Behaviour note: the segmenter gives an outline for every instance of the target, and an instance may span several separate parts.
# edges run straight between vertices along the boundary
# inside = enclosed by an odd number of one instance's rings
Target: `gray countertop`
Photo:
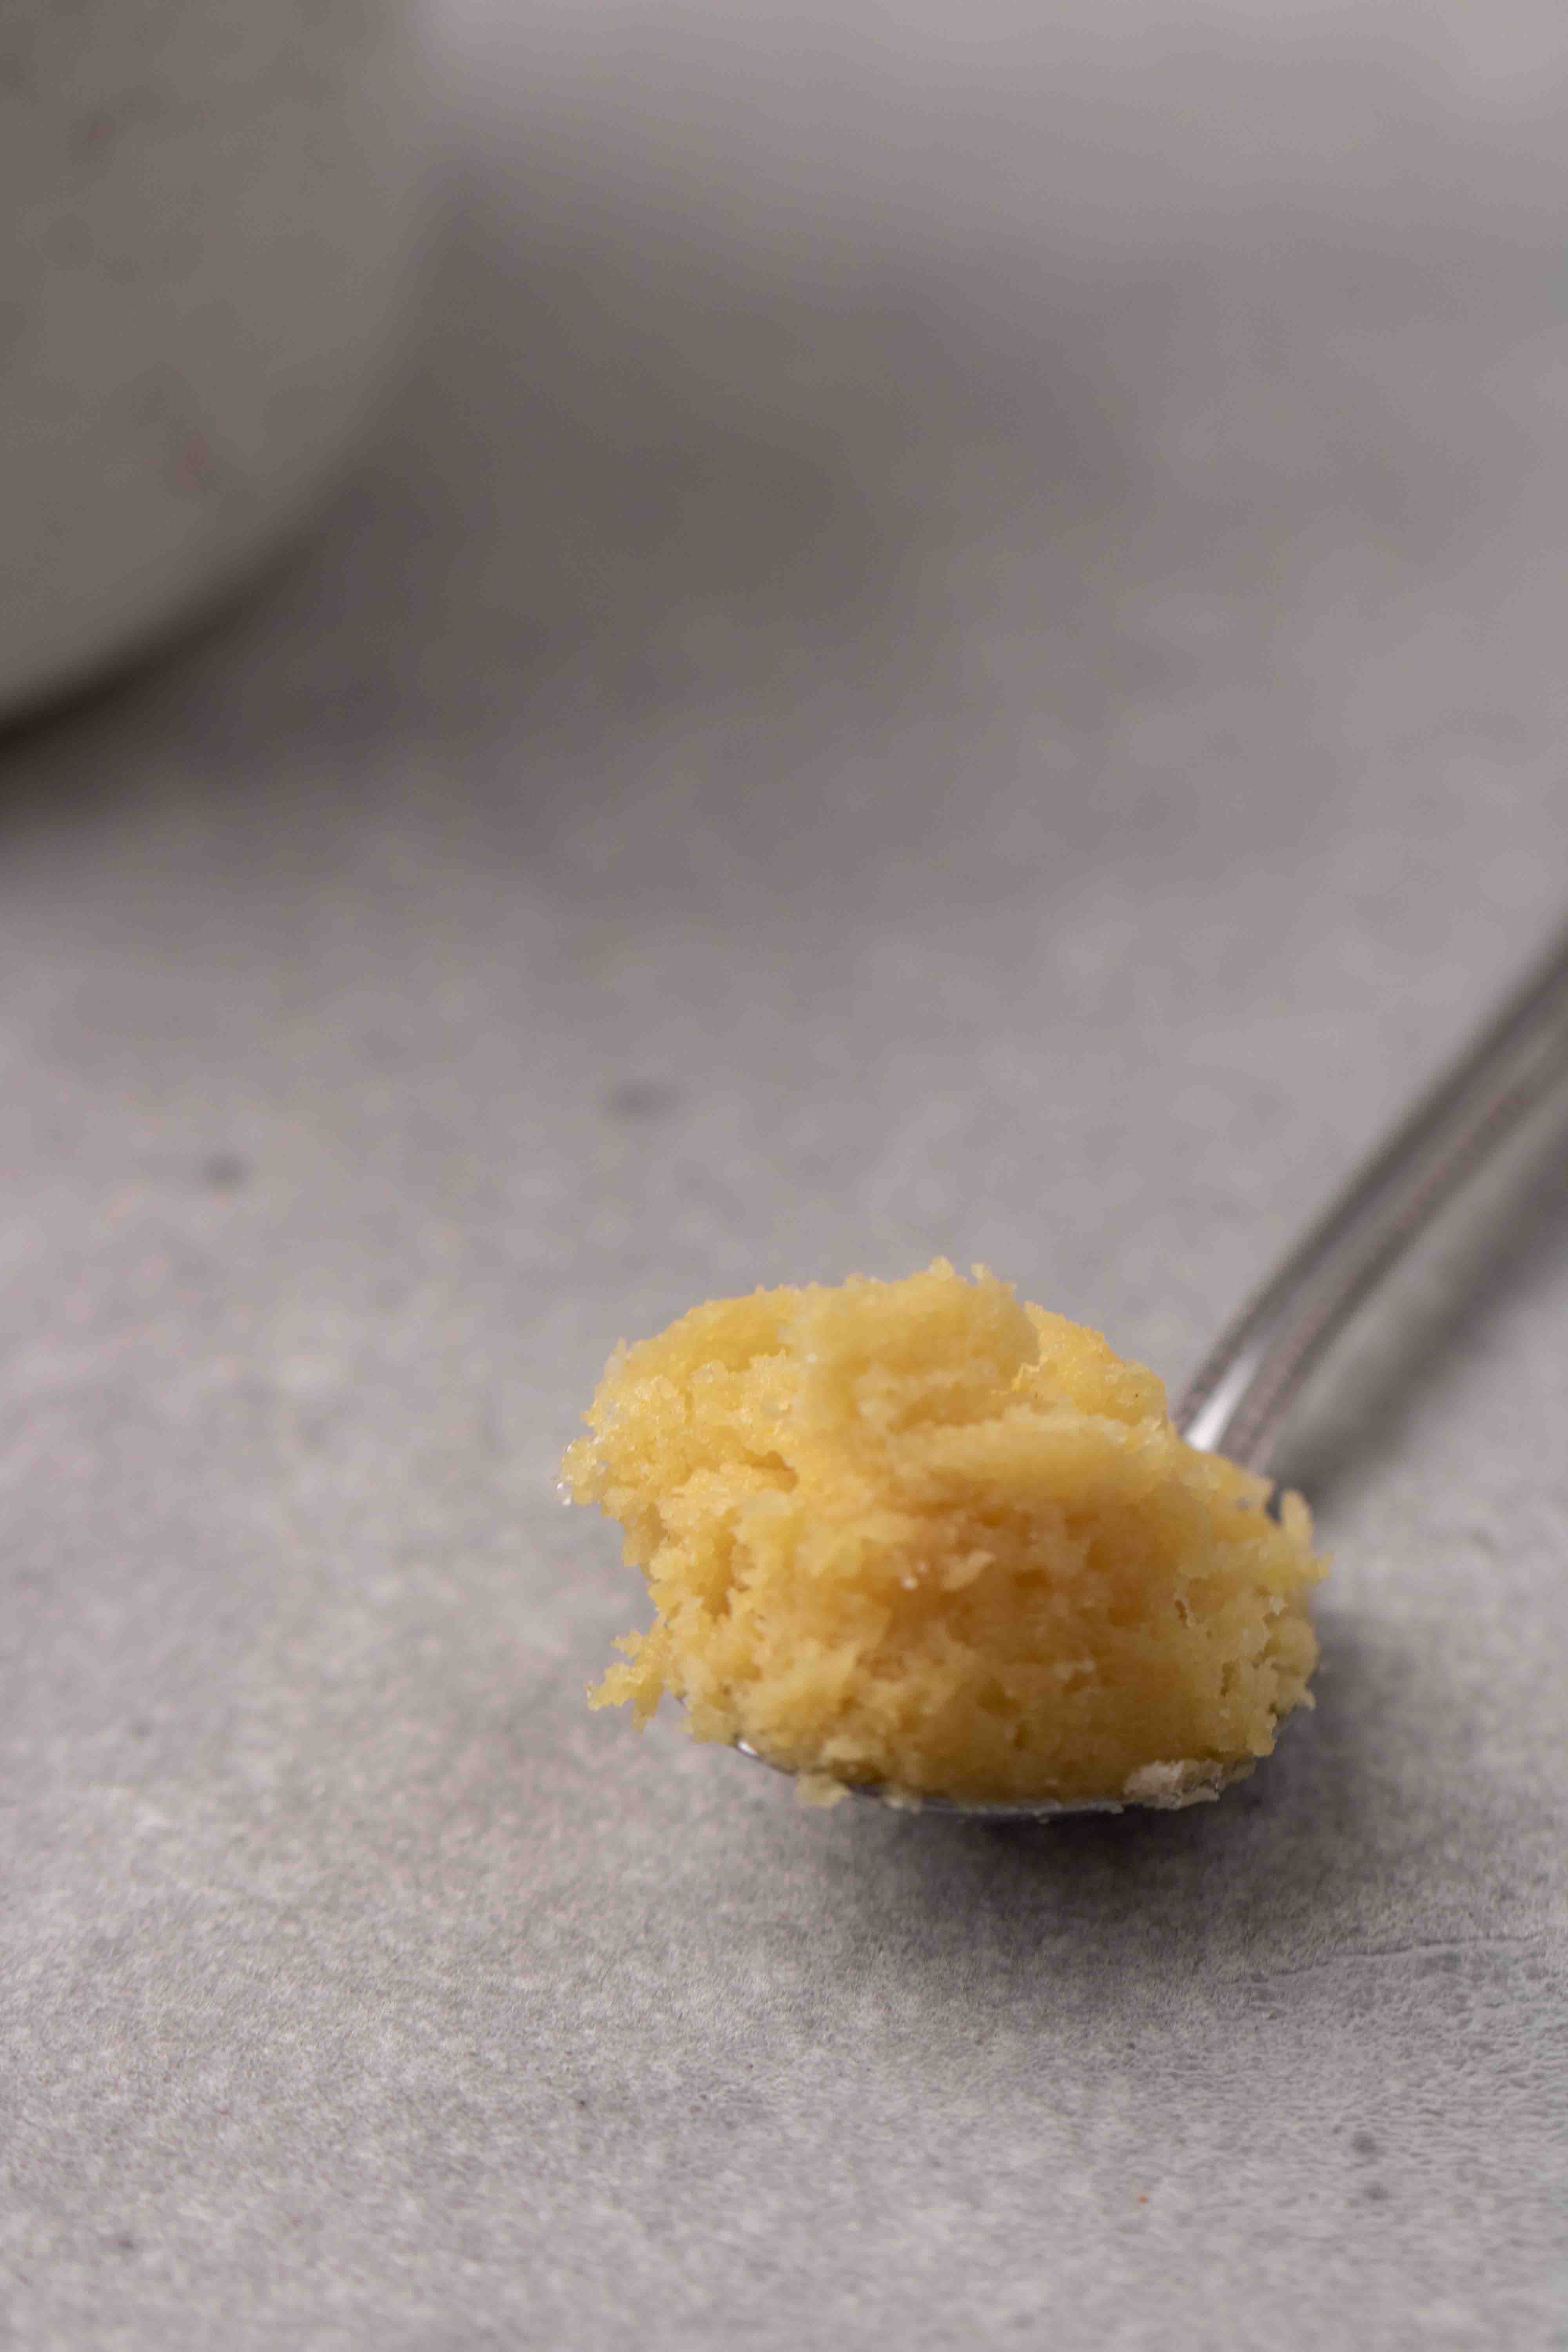
[[[558,1507],[553,1469],[607,1349],[714,1291],[982,1259],[1177,1379],[1294,1229],[1558,921],[1568,895],[1568,343],[1563,36],[1554,12],[1411,11],[1278,8],[1252,24],[1163,7],[972,10],[564,7],[457,19],[464,184],[418,362],[312,543],[206,636],[0,752],[4,1593],[0,1612],[0,2341],[20,2347],[1544,2347],[1567,2341],[1563,1695],[1568,1646],[1568,1205],[1561,1121],[1419,1258],[1290,1440],[1331,1548],[1319,1706],[1247,1786],[1198,1812],[1005,1832],[845,1807],[817,1815],[742,1759],[584,1709],[583,1692],[641,1601],[604,1522]]]

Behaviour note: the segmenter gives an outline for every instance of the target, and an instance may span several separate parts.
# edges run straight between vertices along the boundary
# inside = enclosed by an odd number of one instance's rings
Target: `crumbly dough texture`
[[[744,1744],[799,1777],[803,1796],[829,1802],[852,1782],[909,1799],[1194,1801],[1271,1751],[1280,1718],[1302,1704],[1317,1652],[1305,1597],[1322,1572],[1304,1502],[1285,1495],[1279,1521],[1268,1515],[1268,1483],[1178,1438],[1157,1376],[1118,1357],[1100,1335],[1016,1297],[983,1267],[967,1282],[943,1260],[904,1280],[769,1290],[698,1307],[656,1338],[617,1349],[563,1471],[566,1491],[622,1524],[626,1562],[645,1570],[658,1616],[589,1696],[595,1706],[629,1702],[640,1727],[668,1691],[699,1739]]]

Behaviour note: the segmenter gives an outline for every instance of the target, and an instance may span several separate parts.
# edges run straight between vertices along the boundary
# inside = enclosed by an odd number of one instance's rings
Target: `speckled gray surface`
[[[1199,1813],[1006,1832],[795,1802],[773,1776],[581,1704],[637,1598],[604,1524],[558,1509],[552,1467],[606,1349],[714,1288],[982,1257],[1176,1377],[1411,1083],[1439,1059],[1568,901],[1568,370],[1560,17],[1529,9],[1408,11],[1058,12],[1031,33],[1021,11],[679,9],[632,1],[461,19],[469,178],[429,349],[375,450],[301,559],[198,646],[5,747],[0,819],[0,1039],[5,1057],[0,2341],[25,2347],[926,2346],[1542,2347],[1566,2340],[1563,1689],[1568,1640],[1568,1192],[1551,1131],[1420,1261],[1293,1443],[1334,1551],[1318,1712],[1248,1785]]]

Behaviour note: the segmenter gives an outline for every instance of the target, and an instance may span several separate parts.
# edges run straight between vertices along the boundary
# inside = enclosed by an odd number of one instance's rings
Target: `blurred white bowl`
[[[431,189],[430,71],[412,0],[7,0],[0,23],[0,709],[10,710],[83,677],[220,593],[296,522],[350,441],[400,339]]]

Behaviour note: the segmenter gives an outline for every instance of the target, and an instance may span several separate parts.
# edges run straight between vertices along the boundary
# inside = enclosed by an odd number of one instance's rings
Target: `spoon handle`
[[[1268,1283],[1222,1335],[1173,1409],[1174,1424],[1190,1444],[1258,1470],[1310,1366],[1383,1275],[1458,1189],[1479,1170],[1521,1120],[1568,1074],[1568,936],[1566,932],[1496,1017],[1353,1175]]]

